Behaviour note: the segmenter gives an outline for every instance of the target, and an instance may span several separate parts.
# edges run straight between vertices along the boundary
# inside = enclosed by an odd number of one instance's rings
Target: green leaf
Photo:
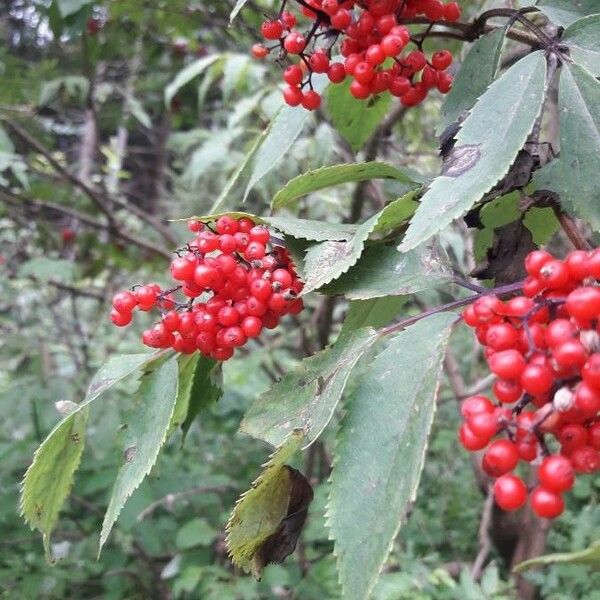
[[[347,140],[355,153],[360,149],[373,133],[391,106],[392,98],[389,93],[377,95],[368,100],[358,100],[351,95],[349,90],[350,78],[344,83],[339,85],[330,86],[326,94],[326,101],[327,109],[334,127]]]
[[[177,358],[178,368],[178,391],[175,405],[169,426],[169,433],[182,426],[187,417],[190,404],[190,400],[193,387],[200,354],[196,353],[192,354],[182,354]]]
[[[577,20],[583,17],[593,14],[600,13],[600,7],[597,0],[538,0],[537,7],[549,18],[557,25],[563,27],[568,27]]]
[[[358,381],[346,404],[346,412],[338,436],[327,514],[337,560],[344,600],[365,600],[372,590],[410,505],[415,499],[435,409],[441,367],[452,324],[457,319],[455,314],[442,313],[422,320],[391,339],[388,347],[371,362]]]
[[[578,20],[565,30],[561,43],[566,44],[569,49],[571,58],[578,64],[586,68],[596,77],[600,76],[600,14]],[[600,5],[598,9],[600,12]]]
[[[182,87],[204,72],[209,67],[217,61],[223,60],[223,55],[219,54],[212,54],[198,59],[188,65],[178,72],[173,81],[166,86],[165,91],[165,105],[169,107],[173,98]]]
[[[365,242],[376,225],[380,214],[376,214],[360,226],[353,237],[347,241],[326,241],[312,246],[307,250],[304,261],[304,274],[305,284],[302,294],[304,295],[323,286],[336,279],[356,263],[363,251]]]
[[[367,300],[354,300],[350,302],[348,311],[344,321],[342,331],[347,332],[355,330],[364,327],[380,328],[386,325],[393,320],[407,303],[407,298],[400,296],[388,296],[386,297],[369,299]]]
[[[222,363],[206,357],[201,356],[198,360],[189,397],[187,413],[182,425],[184,440],[193,422],[198,415],[218,401],[223,394],[222,379]]]
[[[292,483],[289,471],[284,464],[299,450],[304,438],[302,431],[290,431],[271,456],[260,475],[253,483],[250,489],[241,496],[236,504],[227,526],[227,547],[233,562],[247,572],[252,571],[257,577],[260,565],[255,564],[255,555],[266,540],[275,533],[288,512]]]
[[[352,238],[356,233],[358,229],[358,225],[337,223],[329,223],[325,221],[321,221],[295,218],[287,217],[264,217],[263,221],[281,232],[292,237],[315,241],[324,241],[328,240],[337,241],[346,241]]]
[[[249,0],[237,0],[237,1],[233,9],[230,14],[229,20],[230,24],[237,16],[247,2]]]
[[[178,530],[176,538],[176,545],[178,549],[184,550],[200,546],[210,546],[218,533],[205,519],[196,518],[189,521]]]
[[[123,462],[116,479],[106,513],[103,521],[98,550],[99,555],[124,504],[150,471],[166,438],[177,398],[178,390],[178,368],[175,357],[171,357],[152,372],[143,376],[137,395],[137,404],[129,416],[126,432],[126,446],[124,451]]]
[[[279,111],[269,126],[267,135],[260,147],[255,159],[251,176],[244,193],[243,199],[245,201],[253,187],[267,174],[275,167],[292,146],[294,142],[300,134],[311,117],[311,112],[296,107],[284,106]],[[321,93],[329,83],[326,76],[313,77],[313,86],[316,91]]]
[[[430,289],[451,280],[452,274],[449,263],[442,250],[436,244],[424,244],[406,253],[399,252],[395,246],[376,244],[366,250],[356,264],[345,274],[320,290],[322,293],[343,295],[350,299],[359,300],[389,296],[400,296]]]
[[[395,229],[403,225],[414,213],[418,205],[417,198],[421,193],[420,189],[410,191],[401,197],[393,201],[386,206],[379,212],[377,223],[373,231],[379,233]]]
[[[517,565],[514,569],[515,572],[520,573],[537,566],[541,566],[555,564],[578,564],[591,565],[600,568],[600,541],[594,541],[589,548],[577,552],[561,553],[556,553],[538,557],[525,561]]]
[[[302,361],[294,370],[287,373],[254,403],[244,417],[240,426],[241,431],[255,437],[266,441],[276,447],[282,444],[292,430],[300,430],[304,432],[307,445],[313,442],[328,424],[339,401],[351,371],[364,352],[371,346],[375,339],[375,330],[365,328],[340,336],[334,345]]]
[[[56,0],[57,4],[61,17],[65,18],[78,12],[87,5],[91,4],[91,0]]]
[[[244,172],[253,159],[258,149],[264,141],[268,134],[270,127],[268,127],[255,139],[252,145],[232,175],[231,175],[222,191],[210,209],[212,213],[221,211],[229,204],[230,196],[233,190],[238,184]]]
[[[56,425],[36,451],[33,460],[24,477],[21,493],[21,513],[27,523],[33,528],[37,528],[43,534],[44,546],[49,557],[50,535],[58,518],[59,512],[71,488],[75,472],[79,464],[84,447],[85,425],[87,418],[89,404],[110,388],[123,379],[159,358],[165,353],[151,354],[141,354],[114,356],[93,377],[84,400],[68,415]]]
[[[148,129],[152,127],[152,122],[150,117],[145,110],[141,101],[133,96],[129,96],[127,99],[127,104],[130,111],[134,118],[138,120],[142,125]]]
[[[413,249],[465,213],[506,175],[520,150],[523,146],[540,112],[545,95],[546,81],[546,63],[543,51],[537,51],[520,60],[495,81],[481,97],[470,113],[457,136],[456,144],[444,166],[444,172],[435,179],[423,197],[401,245],[403,251]]]
[[[566,211],[574,213],[589,222],[595,230],[600,230],[600,172],[598,168],[598,156],[600,156],[600,83],[584,68],[575,64],[563,66],[559,89],[559,96],[561,148],[560,158],[550,163],[536,174],[534,181],[537,190],[551,190],[560,196],[560,203]]]
[[[316,191],[350,182],[357,182],[378,179],[392,178],[405,183],[415,183],[412,177],[403,171],[397,168],[382,162],[363,162],[365,163],[342,164],[324,167],[305,173],[291,180],[274,197],[271,206],[273,211],[292,205],[299,198]]]
[[[475,104],[478,99],[495,79],[497,75],[503,46],[505,32],[503,28],[499,28],[481,37],[472,45],[455,77],[451,90],[445,98],[441,111],[441,118],[437,130],[438,134],[445,130],[449,125],[458,121],[461,116]]]

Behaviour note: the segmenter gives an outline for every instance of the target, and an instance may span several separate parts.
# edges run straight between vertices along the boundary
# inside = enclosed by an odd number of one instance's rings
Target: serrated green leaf
[[[254,162],[251,176],[244,193],[243,200],[245,201],[253,187],[266,175],[272,170],[289,150],[311,117],[311,113],[301,108],[284,106],[279,111],[269,126],[267,135],[257,152]],[[313,78],[313,87],[320,94],[328,84],[327,76],[320,75]]]
[[[578,65],[564,65],[559,88],[559,109],[561,145],[560,158],[551,162],[536,174],[534,181],[536,189],[553,191],[559,195],[561,205],[566,211],[571,212],[588,221],[595,230],[600,230],[600,172],[598,168],[598,156],[600,156],[600,84],[589,71]]]
[[[357,232],[359,226],[353,224],[329,223],[325,221],[321,221],[291,217],[267,217],[263,218],[264,222],[285,234],[296,238],[300,238],[313,241],[324,241],[328,240],[337,241],[346,241],[352,238]]]
[[[429,434],[434,414],[441,367],[452,324],[456,318],[455,314],[442,313],[422,320],[391,339],[388,347],[373,360],[358,381],[346,404],[346,412],[338,436],[327,513],[344,599],[366,600],[372,590],[410,505],[414,501],[424,462]]]
[[[300,448],[304,438],[303,432],[290,430],[264,467],[262,472],[249,489],[238,500],[227,525],[227,547],[233,562],[247,572],[251,571],[257,576],[257,567],[254,563],[255,554],[268,537],[274,534],[287,514],[292,482],[285,464]]]
[[[151,354],[142,354],[114,356],[95,375],[90,384],[85,398],[72,412],[56,425],[36,451],[32,462],[25,475],[22,486],[20,503],[22,516],[30,526],[42,532],[46,551],[49,552],[49,540],[51,532],[58,518],[59,512],[71,488],[75,472],[79,464],[84,447],[85,425],[87,418],[89,404],[110,388],[123,379],[161,357],[165,353]]]
[[[339,401],[351,371],[362,355],[376,339],[374,329],[365,328],[340,336],[335,344],[311,357],[304,359],[294,370],[287,373],[253,404],[244,417],[240,426],[241,431],[276,446],[281,445],[292,430],[300,430],[304,432],[306,445],[312,443],[328,424]]]
[[[541,566],[555,564],[577,564],[592,565],[600,568],[600,541],[594,541],[588,549],[576,552],[560,553],[556,553],[538,557],[525,561],[517,565],[514,569],[515,572],[520,573],[537,566]]]
[[[479,38],[472,46],[466,56],[453,82],[452,88],[446,97],[442,106],[440,122],[437,128],[438,134],[445,130],[448,126],[457,121],[468,110],[475,104],[478,99],[495,79],[497,75],[504,41],[504,29],[499,28]]]
[[[578,20],[565,30],[561,43],[566,44],[569,49],[571,58],[578,64],[586,68],[596,77],[600,76],[600,13]],[[600,5],[598,9],[600,12]]]
[[[379,214],[370,218],[359,227],[353,237],[347,241],[326,241],[312,246],[307,250],[304,260],[304,272],[305,284],[302,294],[304,295],[321,287],[336,279],[346,272],[357,262],[363,251],[365,242],[378,222]]]
[[[173,98],[182,87],[204,72],[208,68],[216,62],[223,60],[223,55],[219,54],[212,54],[198,59],[188,65],[178,72],[173,81],[166,86],[165,91],[165,105],[169,107]]]
[[[343,164],[324,167],[305,173],[291,180],[274,197],[271,206],[272,210],[276,211],[282,208],[288,208],[299,198],[316,191],[350,182],[357,182],[378,179],[392,178],[405,183],[415,183],[412,177],[405,172],[391,165],[385,163],[372,161],[363,163]]]
[[[389,296],[385,297],[366,300],[354,300],[350,302],[347,314],[343,324],[342,332],[347,332],[364,327],[380,328],[391,322],[400,312],[407,302],[407,298],[400,296]]]
[[[392,98],[389,93],[381,94],[366,100],[359,100],[353,97],[349,91],[350,79],[348,77],[345,83],[328,87],[326,95],[326,102],[327,110],[334,127],[346,139],[355,153],[360,149],[373,133],[391,106]]]
[[[545,95],[546,83],[546,63],[543,51],[537,51],[520,60],[495,81],[481,97],[469,114],[456,138],[456,144],[445,166],[444,173],[435,179],[423,197],[401,245],[402,252],[413,249],[465,213],[506,175],[517,154],[524,144],[540,112]]]
[[[222,378],[222,363],[206,357],[201,356],[198,360],[194,375],[192,387],[190,393],[187,412],[182,425],[184,440],[193,422],[199,414],[214,404],[219,400],[223,393]]]
[[[127,422],[126,441],[122,465],[117,476],[102,526],[99,543],[98,556],[100,554],[114,524],[126,501],[149,473],[166,438],[177,398],[178,388],[178,368],[175,357],[171,357],[153,371],[143,376],[137,395],[137,405],[130,414]]]
[[[322,293],[343,295],[350,299],[355,300],[411,294],[435,287],[451,280],[452,274],[449,263],[441,249],[436,244],[424,244],[406,253],[402,253],[394,246],[375,244],[366,250],[356,264],[346,273],[320,290]]]
[[[567,27],[579,19],[586,16],[600,12],[600,7],[597,0],[538,0],[537,7],[551,20],[557,25],[563,27]]]

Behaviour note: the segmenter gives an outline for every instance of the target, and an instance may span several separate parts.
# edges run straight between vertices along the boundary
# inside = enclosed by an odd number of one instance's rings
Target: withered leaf
[[[255,569],[258,573],[269,563],[280,563],[295,550],[298,539],[307,517],[309,505],[313,499],[314,493],[310,484],[304,475],[295,469],[286,465],[282,468],[287,471],[291,480],[291,488],[287,514],[283,519],[277,531],[266,539],[258,549],[253,560]]]

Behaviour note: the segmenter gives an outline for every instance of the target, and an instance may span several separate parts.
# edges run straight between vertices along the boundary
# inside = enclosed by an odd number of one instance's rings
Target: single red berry
[[[488,361],[491,371],[499,377],[505,379],[518,379],[526,366],[526,362],[522,354],[516,350],[509,349],[504,351],[498,352],[491,356]]]
[[[523,393],[523,389],[520,384],[520,383],[514,380],[498,379],[493,386],[493,393],[500,403],[513,403],[520,399]]]
[[[303,77],[303,72],[301,68],[297,65],[292,65],[287,67],[284,73],[283,77],[285,82],[289,85],[293,87],[298,86],[302,83]]]
[[[548,324],[545,334],[545,342],[548,347],[553,348],[569,340],[573,339],[577,332],[575,326],[567,319],[556,319]]]
[[[157,297],[157,292],[149,286],[141,286],[135,290],[134,294],[136,298],[140,310],[144,311],[148,311],[156,305]]]
[[[449,67],[452,62],[452,54],[447,50],[436,51],[432,56],[431,61],[432,66],[438,71],[442,71]]]
[[[591,474],[600,470],[600,453],[595,449],[590,446],[583,446],[573,451],[569,457],[574,469],[578,473]]]
[[[444,6],[444,20],[451,22],[456,21],[460,18],[461,12],[460,6],[459,6],[458,2],[450,2]]]
[[[312,111],[318,109],[321,104],[321,97],[319,93],[314,90],[310,90],[303,94],[304,95],[301,102],[303,107],[308,110]]]
[[[462,416],[467,419],[471,416],[480,413],[492,413],[495,407],[491,401],[487,397],[480,395],[476,395],[467,398],[463,401],[460,408]]]
[[[257,43],[253,45],[251,49],[251,53],[255,59],[263,59],[267,57],[269,53],[268,48],[262,44]]]
[[[264,38],[270,40],[277,40],[282,36],[284,28],[283,23],[277,20],[268,20],[263,22],[261,26],[261,32]]]
[[[348,9],[340,8],[331,18],[331,25],[336,29],[343,30],[347,28],[352,22],[352,15]]]
[[[481,438],[486,438],[489,440],[497,431],[499,427],[498,420],[498,415],[495,413],[481,412],[470,416],[467,421],[469,427],[475,435]]]
[[[540,270],[539,277],[544,283],[547,288],[552,289],[558,289],[563,287],[569,282],[569,270],[563,262],[559,260],[554,259],[545,263]]]
[[[333,63],[329,66],[328,73],[328,77],[331,82],[336,84],[340,83],[344,81],[346,77],[346,71],[343,63]]]
[[[579,287],[573,291],[567,296],[566,303],[566,308],[570,316],[582,322],[586,322],[600,317],[600,289],[596,287]]]
[[[513,470],[517,465],[519,458],[518,450],[513,442],[504,439],[494,441],[487,450],[483,457],[482,466],[486,473],[493,477],[497,477]]]
[[[318,73],[327,73],[329,66],[330,60],[327,54],[322,50],[317,50],[310,56],[309,60],[309,64],[313,72]]]
[[[301,33],[297,32],[292,32],[287,34],[284,40],[284,46],[285,50],[291,54],[300,54],[304,49],[306,45],[306,41],[304,37]]]
[[[520,477],[510,474],[505,474],[500,477],[494,482],[493,491],[495,500],[499,507],[506,511],[512,511],[517,510],[523,506],[527,499],[527,489],[525,484]]]
[[[258,242],[262,244],[267,244],[270,239],[270,234],[268,230],[263,226],[258,225],[253,227],[248,233],[249,233],[251,241]]]
[[[480,450],[486,447],[489,442],[489,438],[480,437],[475,435],[465,422],[459,429],[459,440],[462,445],[466,449],[470,451],[475,451]]]
[[[563,342],[555,347],[552,352],[554,358],[559,365],[564,368],[569,368],[573,367],[578,368],[582,367],[585,363],[588,357],[586,349],[578,339],[572,339]]]
[[[531,493],[530,498],[531,506],[534,512],[540,517],[550,519],[558,517],[564,511],[564,502],[561,496],[558,494],[542,487],[536,487]]]
[[[121,312],[114,308],[110,311],[110,316],[112,323],[118,327],[122,327],[126,326],[131,323],[132,319],[132,315],[131,311],[123,311]]]
[[[559,431],[557,437],[558,440],[561,445],[561,451],[567,454],[571,454],[575,450],[584,446],[588,443],[588,432],[582,425],[573,423],[564,425]]]
[[[241,328],[243,332],[248,338],[252,338],[256,337],[261,334],[262,326],[262,320],[255,316],[248,316],[241,322]]]
[[[122,313],[127,313],[132,311],[137,305],[137,301],[136,296],[132,293],[128,291],[123,291],[117,293],[114,297],[112,303],[115,310]]]
[[[572,488],[575,478],[575,473],[570,461],[563,456],[557,455],[545,457],[538,469],[538,478],[541,486],[551,491],[558,493],[564,492]]]
[[[524,391],[532,395],[536,395],[543,394],[551,389],[554,382],[554,376],[551,370],[546,366],[534,364],[528,364],[521,373],[520,382]]]
[[[236,233],[239,229],[238,223],[236,219],[228,215],[223,215],[217,219],[216,224],[216,229],[219,234],[227,234],[232,235]]]
[[[302,102],[303,98],[303,94],[299,87],[286,86],[283,91],[283,97],[286,104],[293,107],[299,106]]]

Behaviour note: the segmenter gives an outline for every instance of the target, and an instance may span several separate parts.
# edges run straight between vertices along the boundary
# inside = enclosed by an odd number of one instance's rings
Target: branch
[[[137,517],[137,521],[139,522],[154,512],[158,508],[163,506],[169,509],[178,501],[193,495],[208,493],[216,493],[225,492],[236,488],[233,484],[223,484],[219,485],[214,485],[198,486],[181,492],[168,494],[162,498],[158,499],[147,506]]]
[[[19,125],[9,119],[3,118],[3,120],[23,142],[44,156],[55,170],[62,175],[64,179],[68,181],[90,198],[97,207],[106,217],[111,226],[116,228],[116,224],[112,212],[98,193],[86,183],[73,174],[55,159],[50,151],[34,138],[24,129]]]
[[[168,250],[119,228],[114,228],[111,225],[95,219],[91,216],[76,210],[54,202],[31,199],[21,195],[16,194],[5,189],[0,189],[0,201],[13,207],[19,208],[24,204],[28,206],[31,210],[38,211],[44,210],[61,214],[76,219],[81,223],[95,229],[107,230],[112,235],[151,253],[168,259],[172,258],[172,254]]]
[[[400,331],[424,318],[440,313],[454,310],[472,303],[480,297],[493,294],[497,296],[511,294],[520,291],[523,286],[523,282],[517,282],[495,288],[491,288],[465,298],[459,299],[422,312],[418,314],[383,328],[379,330],[379,335],[384,336],[400,332]]]

